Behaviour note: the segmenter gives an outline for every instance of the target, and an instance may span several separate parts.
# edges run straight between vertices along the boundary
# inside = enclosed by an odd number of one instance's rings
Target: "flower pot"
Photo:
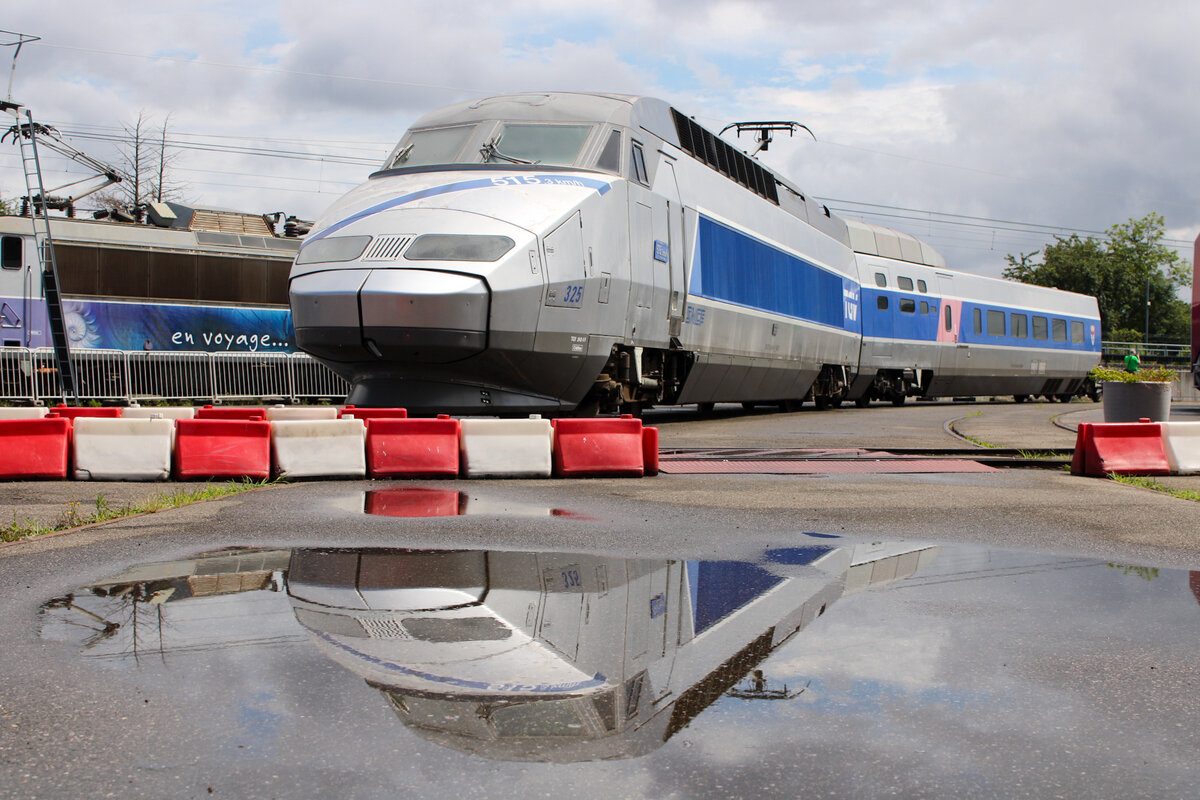
[[[1105,422],[1134,422],[1146,417],[1152,421],[1167,421],[1170,415],[1171,384],[1167,382],[1136,382],[1104,381],[1103,386],[1103,413]]]

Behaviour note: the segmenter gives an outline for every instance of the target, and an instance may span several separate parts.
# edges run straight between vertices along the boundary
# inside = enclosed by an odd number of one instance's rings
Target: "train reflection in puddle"
[[[297,618],[324,653],[381,691],[404,723],[420,735],[443,745],[499,759],[565,761],[637,756],[655,749],[751,672],[778,646],[804,627],[843,594],[905,578],[934,556],[936,547],[876,545],[821,546],[768,551],[760,564],[720,561],[661,561],[559,553],[351,551],[295,550],[292,556],[287,587]],[[779,693],[754,676],[748,689],[768,698]]]
[[[54,638],[90,619],[97,629],[84,648],[137,656],[138,606],[156,608],[161,637],[164,607],[196,599],[235,594],[264,609],[285,588],[293,616],[321,652],[380,691],[408,729],[440,745],[497,759],[565,762],[638,756],[656,749],[724,694],[770,700],[794,697],[802,687],[775,686],[759,667],[766,657],[844,595],[907,578],[933,558],[939,548],[916,545],[848,544],[833,538],[811,538],[811,546],[767,551],[759,562],[645,559],[562,553],[364,549],[229,550],[171,562],[143,565],[43,605],[43,616],[58,619],[59,634],[49,633],[53,619],[43,620],[43,635]],[[279,606],[271,603],[269,613],[238,613],[261,627],[246,632],[247,642],[293,638],[280,628]]]

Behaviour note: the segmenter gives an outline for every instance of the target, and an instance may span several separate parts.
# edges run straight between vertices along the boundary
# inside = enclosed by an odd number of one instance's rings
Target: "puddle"
[[[107,580],[64,593],[43,605],[37,624],[42,639],[68,644],[71,674],[102,674],[121,715],[136,713],[143,693],[165,703],[190,733],[158,728],[156,737],[177,740],[177,757],[209,764],[218,775],[230,759],[243,771],[283,774],[271,792],[352,796],[443,795],[452,786],[486,795],[541,792],[558,781],[577,779],[571,796],[796,796],[798,789],[834,796],[1028,794],[1169,794],[1195,777],[1197,644],[1200,639],[1200,574],[972,547],[854,542],[812,533],[797,546],[766,551],[752,562],[635,558],[582,553],[379,549],[232,549],[130,568]],[[411,491],[374,500],[382,508],[469,509],[466,495],[453,491],[417,501]]]

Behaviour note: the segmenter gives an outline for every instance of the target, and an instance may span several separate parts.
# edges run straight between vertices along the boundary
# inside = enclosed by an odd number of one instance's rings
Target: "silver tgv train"
[[[952,271],[931,247],[903,233],[839,218],[788,181],[660,100],[620,95],[549,93],[485,98],[429,113],[405,134],[380,170],[337,202],[314,227],[295,260],[289,282],[297,345],[353,382],[348,402],[359,405],[401,405],[417,411],[550,413],[636,410],[649,405],[724,402],[835,405],[842,401],[984,394],[1068,398],[1081,390],[1101,351],[1097,303],[1090,297]]]

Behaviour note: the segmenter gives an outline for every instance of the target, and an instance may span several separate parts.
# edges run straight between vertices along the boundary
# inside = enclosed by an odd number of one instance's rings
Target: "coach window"
[[[1034,340],[1046,340],[1048,337],[1048,323],[1047,318],[1040,316],[1034,316],[1032,319],[1032,331]]]
[[[1067,342],[1067,336],[1066,321],[1058,318],[1052,318],[1052,337],[1055,342]]]
[[[1071,321],[1070,326],[1071,342],[1075,344],[1084,344],[1084,326],[1082,322],[1078,321]]]
[[[929,313],[929,305],[927,301],[922,300],[920,303],[920,313],[924,315]]]
[[[975,308],[973,312],[974,334],[982,334],[983,330],[982,323],[982,314],[981,309]]]
[[[946,332],[951,332],[953,325],[952,307],[948,304],[944,306],[944,328]]]
[[[620,156],[621,134],[620,130],[612,130],[604,147],[597,159],[596,164],[597,168],[603,170],[616,173],[620,173]]]
[[[886,274],[878,272],[875,275],[875,282],[878,287],[886,287],[887,283]]]
[[[632,170],[634,179],[639,182],[648,186],[649,182],[642,145],[637,142],[632,142]]]
[[[899,302],[899,310],[903,313],[916,313],[916,304],[914,300],[906,298],[901,298]]]
[[[883,295],[879,295],[877,298],[877,308],[880,310],[888,310],[888,300],[887,296]]]
[[[1012,316],[1012,333],[1013,337],[1023,339],[1028,338],[1028,320],[1027,315],[1014,313]]]
[[[902,276],[898,276],[898,285],[901,290],[912,291],[913,289],[913,282],[911,278]]]
[[[18,236],[4,236],[0,242],[0,265],[3,269],[12,270],[17,270],[22,268],[22,239]]]
[[[927,293],[927,285],[925,280],[917,279],[917,285],[918,291],[922,293]]]
[[[1006,335],[1005,314],[1002,310],[988,310],[987,315],[988,335],[995,337],[1002,337]]]

